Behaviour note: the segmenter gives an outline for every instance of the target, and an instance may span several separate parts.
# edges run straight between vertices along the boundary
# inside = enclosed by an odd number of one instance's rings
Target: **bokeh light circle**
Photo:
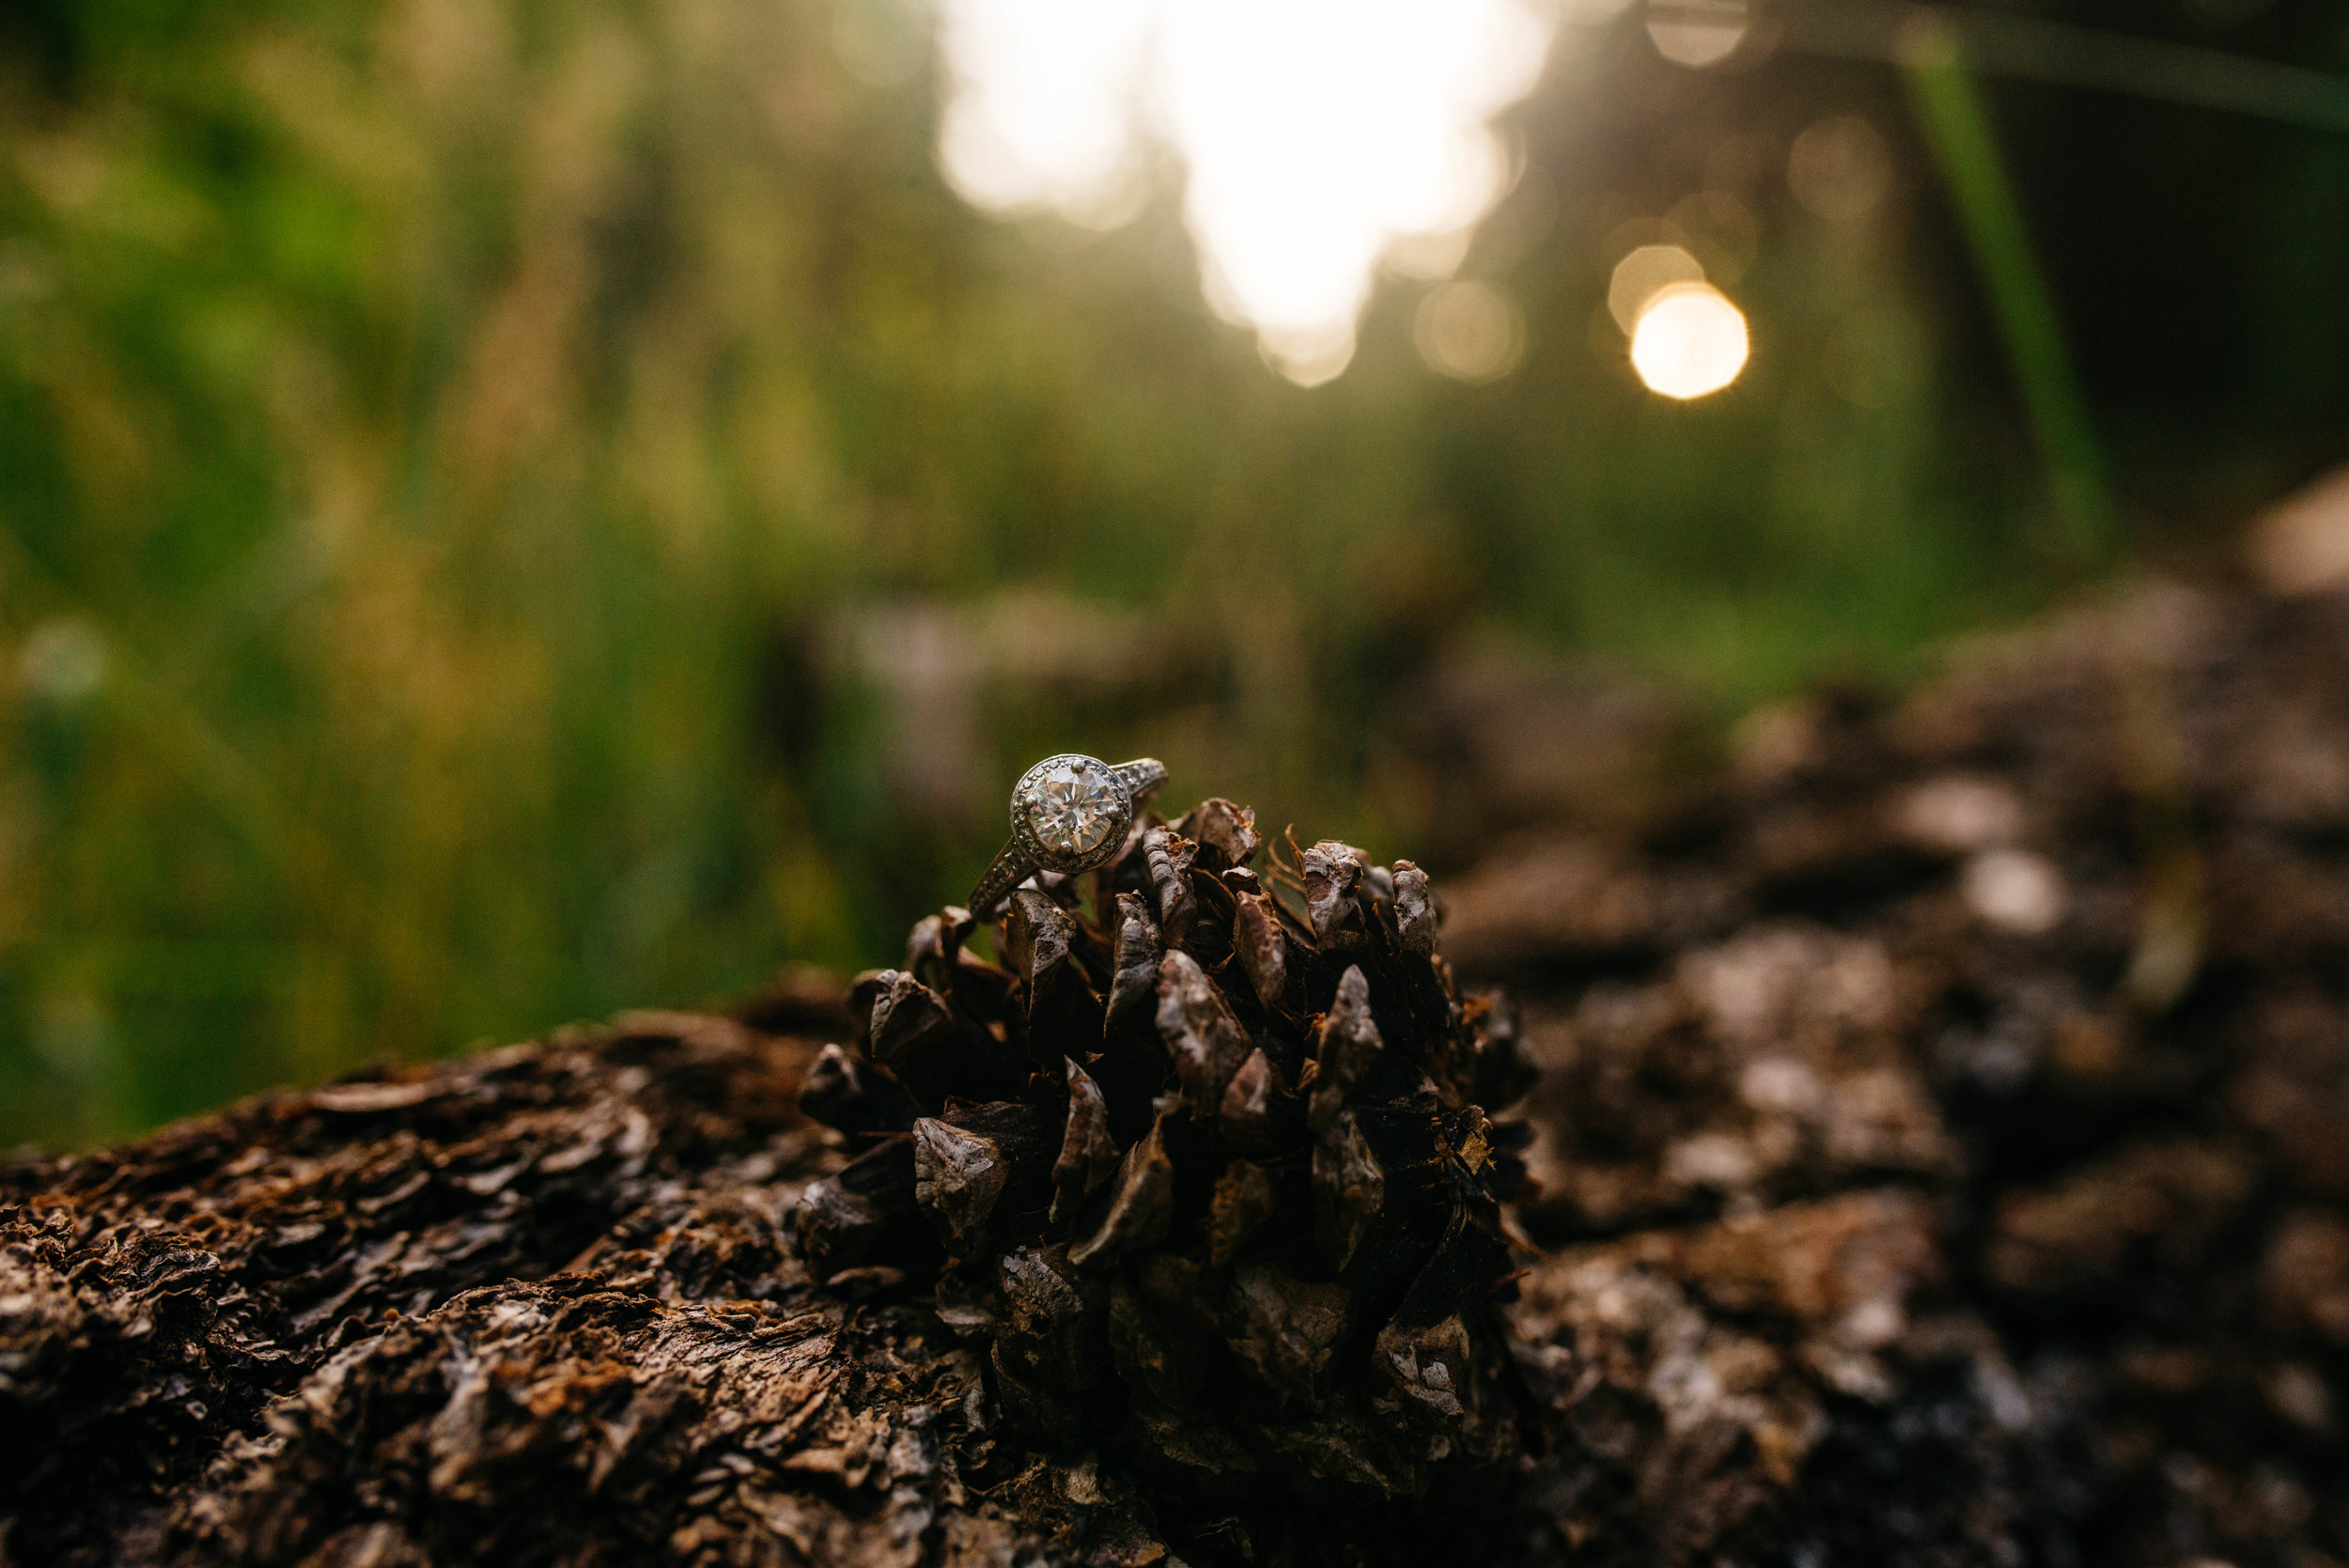
[[[1797,136],[1789,151],[1788,179],[1793,194],[1808,211],[1834,222],[1852,222],[1864,216],[1883,200],[1890,180],[1890,156],[1883,137],[1867,120],[1852,116],[1837,116],[1814,123]]]
[[[1458,280],[1432,290],[1423,302],[1414,318],[1414,343],[1427,365],[1455,380],[1479,383],[1497,380],[1514,369],[1523,355],[1524,327],[1521,315],[1509,297],[1486,283]]]
[[[1750,31],[1751,16],[1747,0],[1651,0],[1645,26],[1658,54],[1679,65],[1701,69],[1719,63],[1736,52]]]
[[[1705,282],[1705,270],[1692,254],[1678,244],[1642,244],[1626,253],[1611,272],[1608,298],[1608,309],[1626,334],[1631,334],[1646,306],[1664,289],[1676,285]]]
[[[1653,297],[1640,316],[1631,339],[1630,354],[1633,366],[1646,386],[1662,396],[1684,400],[1701,397],[1729,386],[1743,370],[1750,349],[1746,318],[1734,303],[1710,285],[1690,283],[1672,285]]]

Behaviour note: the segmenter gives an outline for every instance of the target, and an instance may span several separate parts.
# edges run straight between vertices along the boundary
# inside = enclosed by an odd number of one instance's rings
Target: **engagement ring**
[[[1012,837],[973,890],[967,908],[982,922],[989,917],[996,904],[1038,869],[1070,875],[1101,866],[1118,854],[1139,812],[1167,778],[1163,764],[1147,757],[1114,766],[1081,754],[1061,754],[1037,763],[1021,777],[1009,800]]]

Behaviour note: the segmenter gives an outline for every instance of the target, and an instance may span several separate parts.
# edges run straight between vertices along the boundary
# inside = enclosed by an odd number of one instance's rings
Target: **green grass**
[[[1688,407],[1647,396],[1589,326],[1607,281],[1572,191],[1549,237],[1509,262],[1470,260],[1523,303],[1532,350],[1508,381],[1471,390],[1437,380],[1409,349],[1414,287],[1383,289],[1347,376],[1310,394],[1280,383],[1196,299],[1170,187],[1135,226],[1098,238],[967,211],[932,170],[930,84],[876,94],[841,72],[814,0],[565,7],[401,2],[58,11],[72,59],[55,82],[0,98],[0,1140],[108,1140],[259,1086],[743,988],[790,959],[849,969],[892,958],[912,914],[962,893],[998,842],[1001,791],[1023,763],[1055,747],[1166,756],[1176,799],[1211,791],[1256,801],[1268,818],[1411,851],[1411,808],[1359,789],[1398,680],[1454,635],[1666,670],[1728,711],[1831,668],[1900,672],[1939,635],[2028,609],[2069,570],[2036,533],[2036,463],[1998,446],[2000,415],[1963,407],[1904,255],[1901,210],[1852,232],[1774,211],[1760,261],[1735,291],[1755,324],[1754,365],[1730,392]],[[888,671],[919,627],[945,628],[961,698],[926,709]],[[1024,674],[988,638],[1038,626],[1078,629],[1069,657]],[[964,764],[927,794],[908,790],[894,756],[932,744]],[[102,651],[102,678],[78,687],[32,648]]]

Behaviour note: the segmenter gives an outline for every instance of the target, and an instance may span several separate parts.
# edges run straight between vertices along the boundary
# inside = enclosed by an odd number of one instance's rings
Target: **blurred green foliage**
[[[0,189],[0,1140],[105,1140],[265,1084],[749,986],[788,959],[846,968],[889,960],[911,913],[960,893],[999,840],[999,795],[1020,765],[1053,747],[1166,756],[1176,800],[1210,791],[1408,853],[1422,807],[1377,776],[1393,696],[1414,671],[1467,640],[1667,669],[1727,709],[1828,668],[1895,670],[1949,629],[2016,613],[2067,578],[2030,450],[1915,258],[1936,195],[1913,165],[1874,219],[1835,225],[1784,201],[1783,150],[1711,175],[1648,168],[1588,144],[1579,105],[1604,98],[1605,49],[1563,58],[1517,127],[1530,167],[1467,261],[1523,309],[1530,352],[1513,376],[1478,387],[1432,375],[1410,345],[1420,284],[1382,286],[1348,374],[1312,392],[1287,386],[1201,303],[1171,165],[1142,219],[1107,235],[972,212],[934,169],[935,77],[876,88],[844,70],[823,0],[345,0],[47,2],[10,23]],[[1760,223],[1735,293],[1755,329],[1752,367],[1729,393],[1685,407],[1642,393],[1602,314],[1611,230],[1711,179],[1730,181]],[[921,783],[926,746],[960,772]]]

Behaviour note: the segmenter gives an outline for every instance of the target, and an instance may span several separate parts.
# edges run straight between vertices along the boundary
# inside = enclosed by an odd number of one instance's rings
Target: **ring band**
[[[976,885],[966,908],[983,922],[1010,892],[1040,869],[1071,875],[1105,864],[1121,850],[1138,815],[1166,780],[1166,768],[1155,758],[1142,758],[1114,766],[1077,753],[1046,758],[1027,770],[1012,792],[1009,810],[1012,836]]]

